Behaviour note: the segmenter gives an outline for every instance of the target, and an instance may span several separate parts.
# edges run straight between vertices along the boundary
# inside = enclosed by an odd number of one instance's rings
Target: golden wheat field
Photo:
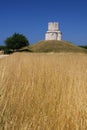
[[[0,130],[87,130],[87,54],[75,53],[16,53],[4,58],[0,59]]]

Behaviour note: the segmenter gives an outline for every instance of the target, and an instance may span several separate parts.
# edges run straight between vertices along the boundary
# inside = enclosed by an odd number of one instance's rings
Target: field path
[[[5,57],[10,55],[0,55],[0,58],[4,58]]]

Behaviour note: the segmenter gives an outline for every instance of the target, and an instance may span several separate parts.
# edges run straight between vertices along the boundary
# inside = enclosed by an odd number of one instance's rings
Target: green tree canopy
[[[29,45],[29,41],[27,39],[23,34],[15,33],[13,35],[9,37],[5,40],[5,44],[7,47],[7,48],[15,50],[15,49],[19,49],[25,46],[28,46]]]

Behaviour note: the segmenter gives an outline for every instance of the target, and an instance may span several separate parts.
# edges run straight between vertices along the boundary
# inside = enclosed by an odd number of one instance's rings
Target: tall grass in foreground
[[[51,54],[53,53],[45,54],[30,54],[23,53],[19,54],[14,54],[8,57],[6,57],[2,59],[0,59],[0,130],[87,130],[87,55],[85,54],[63,53],[58,53]]]

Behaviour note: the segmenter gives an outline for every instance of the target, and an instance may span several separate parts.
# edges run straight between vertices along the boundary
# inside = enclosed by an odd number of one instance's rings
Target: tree
[[[0,50],[4,50],[4,48],[7,48],[5,46],[1,45],[0,46]]]
[[[12,36],[8,37],[5,41],[6,46],[8,49],[12,49],[14,50],[12,51],[17,50],[21,48],[29,45],[29,41],[27,39],[24,35],[18,33],[14,33]]]

